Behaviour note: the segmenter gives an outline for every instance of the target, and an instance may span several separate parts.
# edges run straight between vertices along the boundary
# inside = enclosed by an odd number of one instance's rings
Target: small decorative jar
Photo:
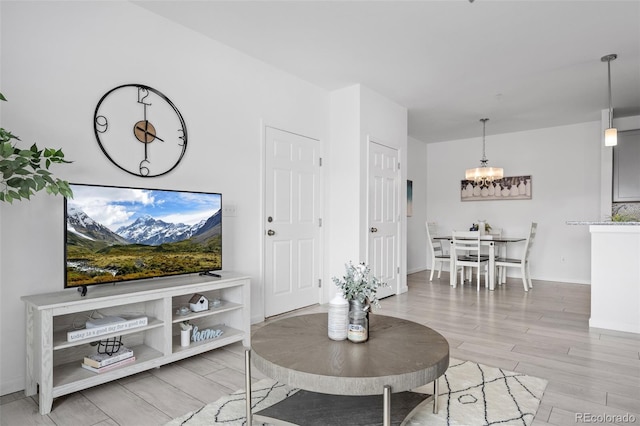
[[[368,339],[368,312],[364,309],[363,304],[355,301],[350,302],[349,320],[347,337],[349,341],[356,343],[366,342]]]

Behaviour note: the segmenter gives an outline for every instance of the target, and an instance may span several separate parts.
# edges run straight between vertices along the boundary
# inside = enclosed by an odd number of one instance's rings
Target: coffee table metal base
[[[290,422],[285,420],[286,416],[279,415],[277,408],[272,408],[290,399],[296,398],[296,403],[305,403],[298,393],[308,398],[315,398],[315,409],[322,408],[331,409],[335,412],[335,397],[344,400],[343,409],[350,409],[351,413],[349,424],[355,425],[359,423],[353,420],[354,416],[358,418],[358,410],[365,410],[370,412],[373,404],[380,403],[370,396],[346,396],[323,394],[312,392],[300,391],[293,396],[262,410],[256,414],[252,414],[251,377],[251,349],[245,349],[245,377],[247,426],[251,426],[253,421],[264,422],[278,426],[295,426],[299,424]],[[399,396],[401,400],[398,409],[394,406],[396,413],[392,412],[391,403],[392,390],[390,386],[384,386],[382,394],[383,398],[382,421],[383,426],[404,425],[406,419],[410,419],[418,409],[433,401],[433,413],[438,414],[438,397],[439,391],[438,378],[434,382],[434,392],[430,395],[418,394],[414,392],[402,392]],[[338,419],[330,424],[347,424]],[[368,417],[363,424],[371,425],[371,421]],[[412,395],[406,394],[424,395],[417,398]],[[306,421],[305,425],[312,424]]]
[[[247,402],[247,422],[251,423],[251,362],[266,376],[291,387],[326,395],[359,396],[383,395],[382,424],[387,426],[391,425],[391,399],[392,391],[398,394],[434,382],[434,394],[438,394],[438,378],[444,374],[449,365],[449,344],[443,336],[426,326],[404,319],[376,314],[369,317],[369,341],[355,344],[347,341],[333,341],[327,338],[327,313],[317,313],[289,317],[271,322],[255,331],[251,337],[252,347],[245,352],[245,359]],[[438,411],[437,398],[433,398],[434,412]]]

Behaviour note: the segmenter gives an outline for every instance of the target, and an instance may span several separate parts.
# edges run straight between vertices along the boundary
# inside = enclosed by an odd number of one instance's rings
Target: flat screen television
[[[144,279],[183,274],[208,273],[222,269],[222,197],[220,193],[211,193],[80,184],[70,184],[74,198],[65,199],[64,206],[65,230],[64,250],[65,262],[65,288]]]

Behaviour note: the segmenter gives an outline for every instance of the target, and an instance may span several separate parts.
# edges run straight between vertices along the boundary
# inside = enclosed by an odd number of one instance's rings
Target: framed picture
[[[411,217],[413,213],[413,184],[412,180],[407,180],[407,217]]]
[[[461,197],[461,201],[509,200],[530,200],[532,197],[532,179],[531,175],[524,175],[522,176],[515,176],[507,177],[489,182],[477,183],[471,180],[462,180],[460,189]]]

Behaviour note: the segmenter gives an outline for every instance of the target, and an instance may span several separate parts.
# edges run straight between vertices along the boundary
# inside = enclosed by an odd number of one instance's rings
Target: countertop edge
[[[640,226],[640,222],[624,222],[602,221],[566,221],[566,225],[604,225],[627,226]]]

